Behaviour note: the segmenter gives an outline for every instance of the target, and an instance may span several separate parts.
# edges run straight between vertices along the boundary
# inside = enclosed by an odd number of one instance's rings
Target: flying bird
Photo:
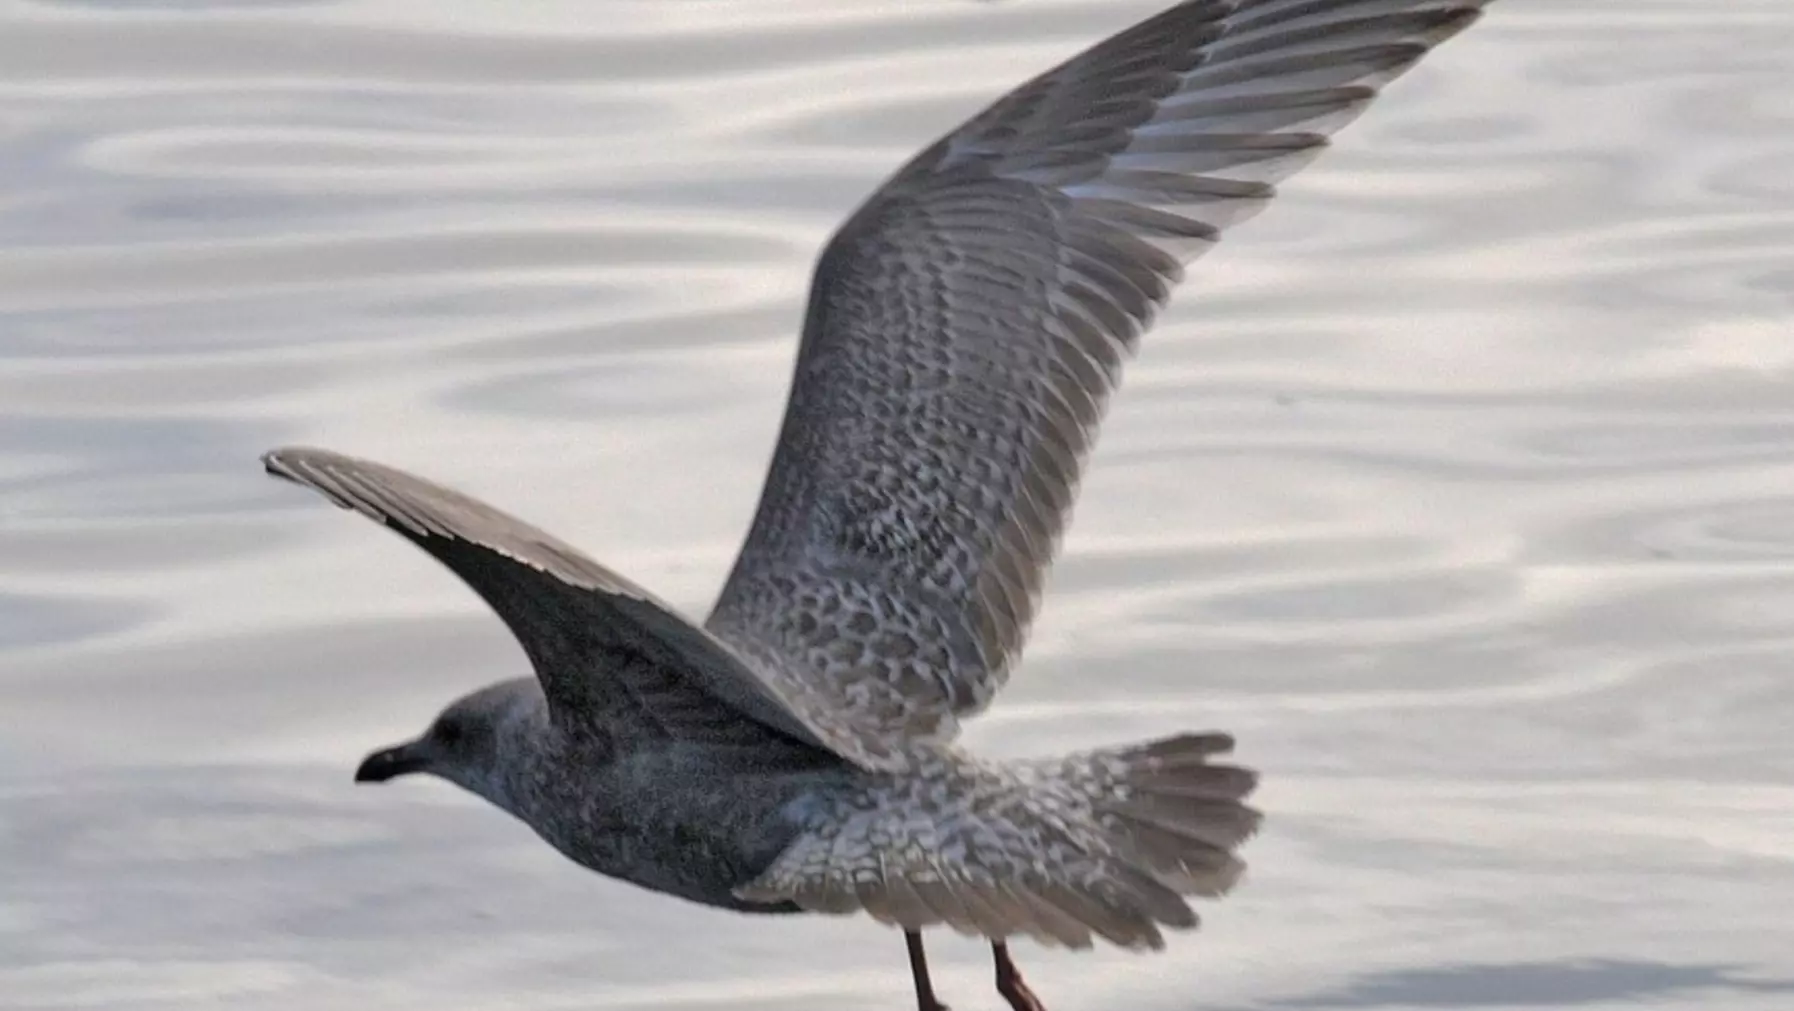
[[[787,409],[755,520],[712,613],[701,626],[557,538],[467,496],[389,467],[318,449],[280,448],[263,457],[267,470],[384,524],[437,558],[482,597],[519,640],[535,675],[496,683],[454,702],[415,740],[369,754],[354,778],[373,783],[423,771],[459,785],[520,819],[568,858],[599,873],[706,905],[749,913],[864,913],[903,930],[919,1009],[944,1011],[928,977],[921,932],[937,925],[990,940],[999,991],[1016,1011],[1041,1011],[1007,947],[1018,936],[1065,947],[1163,948],[1165,931],[1197,925],[1187,897],[1226,894],[1245,868],[1235,852],[1258,826],[1253,771],[1225,761],[1234,741],[1215,731],[1028,761],[986,761],[955,743],[960,721],[986,708],[1016,665],[1103,412],[1124,366],[1189,263],[1272,198],[1274,183],[1305,165],[1393,79],[1475,20],[1489,0],[1186,0],[1027,82],[921,152],[891,178],[832,236],[816,267]]]

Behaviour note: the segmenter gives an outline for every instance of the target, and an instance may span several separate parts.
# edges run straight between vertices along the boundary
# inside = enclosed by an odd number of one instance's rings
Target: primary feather
[[[1487,0],[1191,0],[1129,29],[1027,83],[921,153],[890,180],[834,235],[818,265],[783,429],[751,531],[708,624],[794,699],[848,716],[872,752],[918,737],[951,738],[959,717],[982,709],[1000,688],[1021,651],[1102,415],[1123,367],[1191,260],[1274,196],[1273,183],[1301,167],[1390,80],[1475,18]]]

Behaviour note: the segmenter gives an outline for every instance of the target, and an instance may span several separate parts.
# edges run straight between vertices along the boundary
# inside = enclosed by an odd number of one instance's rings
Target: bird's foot
[[[1014,1011],[1046,1011],[1037,997],[1019,978],[998,985],[998,991],[1006,1000]]]
[[[1000,941],[992,944],[996,974],[996,988],[1014,1011],[1046,1011],[1038,998],[1024,982],[1010,955],[1007,945]]]

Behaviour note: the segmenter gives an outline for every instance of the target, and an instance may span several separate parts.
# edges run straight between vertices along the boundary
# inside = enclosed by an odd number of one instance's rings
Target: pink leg
[[[992,947],[996,971],[996,984],[998,992],[1006,999],[1014,1011],[1045,1011],[1044,1007],[1022,979],[1010,956],[1005,942],[993,942]]]

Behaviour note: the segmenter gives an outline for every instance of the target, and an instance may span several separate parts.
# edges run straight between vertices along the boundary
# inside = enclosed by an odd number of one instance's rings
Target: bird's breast
[[[705,767],[655,763],[632,767],[626,763],[599,770],[571,769],[534,792],[519,814],[549,844],[575,862],[598,873],[655,891],[718,907],[755,912],[788,911],[771,904],[746,902],[736,897],[733,889],[760,874],[785,848],[800,830],[786,810],[809,787],[801,775],[734,775]]]

